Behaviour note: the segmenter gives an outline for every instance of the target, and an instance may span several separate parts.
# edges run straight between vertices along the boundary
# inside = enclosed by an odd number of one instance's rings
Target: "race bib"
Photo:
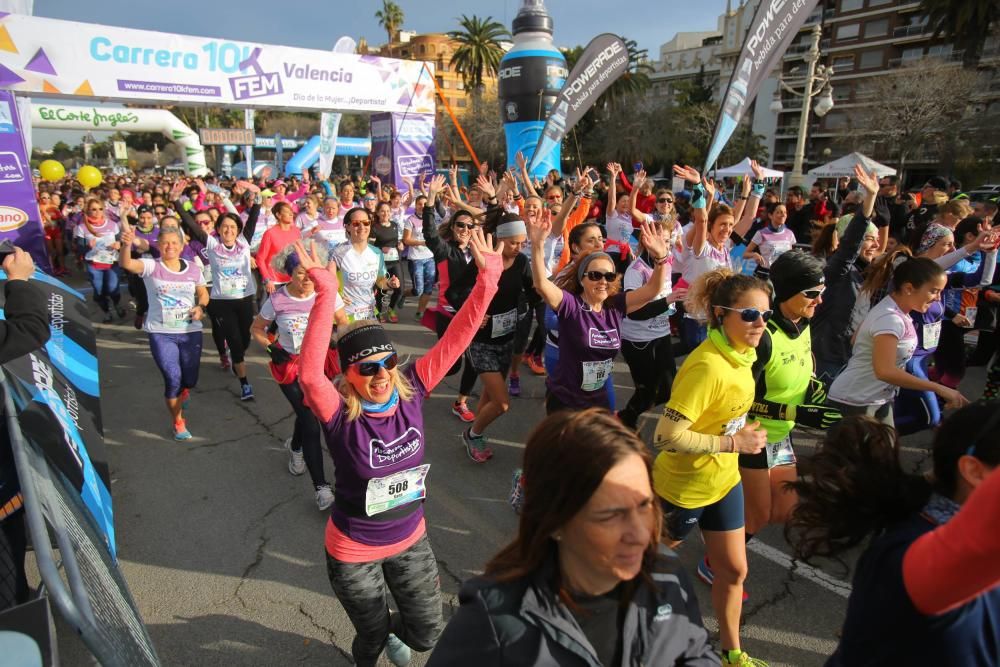
[[[186,328],[191,322],[190,308],[182,307],[162,308],[164,326],[171,328]]]
[[[515,330],[517,322],[517,310],[516,308],[504,313],[493,315],[491,318],[491,338],[497,338],[510,334]]]
[[[968,306],[964,309],[964,313],[969,322],[969,327],[974,326],[977,315],[978,310],[978,306]]]
[[[724,424],[722,436],[733,436],[745,426],[747,416],[746,413],[729,421]]]
[[[929,349],[936,348],[939,343],[942,325],[940,320],[937,322],[924,324],[922,328],[923,340],[923,345],[924,349]]]
[[[582,381],[581,388],[585,391],[595,391],[603,387],[612,372],[614,364],[614,358],[600,361],[596,361],[582,362]]]
[[[243,295],[248,284],[248,277],[239,272],[232,274],[221,274],[219,277],[219,291],[222,296],[233,297],[238,297]]]
[[[118,252],[108,247],[115,242],[114,236],[103,236],[98,238],[90,258],[93,263],[115,264],[118,260]]]
[[[399,257],[398,249],[394,248],[390,248],[384,252],[384,260],[388,262],[393,261],[398,261]]]
[[[792,465],[797,461],[792,447],[790,438],[787,437],[775,443],[771,443],[766,446],[767,462],[769,468],[780,466]]]
[[[365,508],[367,516],[373,516],[410,503],[425,498],[426,494],[425,479],[429,470],[430,464],[424,464],[381,478],[374,478],[369,481],[366,491]]]

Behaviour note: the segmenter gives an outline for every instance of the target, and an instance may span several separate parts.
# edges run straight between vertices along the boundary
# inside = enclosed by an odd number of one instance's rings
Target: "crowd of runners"
[[[519,155],[516,168],[496,175],[485,164],[468,184],[455,168],[394,187],[373,176],[325,180],[120,177],[86,194],[71,181],[40,184],[39,201],[55,273],[85,272],[104,323],[124,322],[144,331],[164,386],[163,429],[180,442],[194,437],[184,411],[197,392],[206,322],[219,366],[238,382],[240,401],[255,400],[247,371],[248,353],[267,353],[270,373],[296,416],[287,447],[289,474],[309,476],[316,506],[330,515],[324,538],[330,584],[357,631],[351,650],[357,665],[374,665],[384,651],[395,666],[409,664],[411,650],[432,652],[431,665],[766,665],[741,649],[740,619],[749,572],[746,546],[767,524],[780,524],[799,558],[829,557],[864,546],[833,665],[929,664],[996,665],[1000,659],[1000,472],[999,358],[995,334],[998,305],[996,202],[969,202],[936,176],[914,194],[872,173],[784,193],[760,177],[719,184],[690,167],[673,167],[675,187],[617,164],[534,180]],[[459,394],[451,410],[471,465],[491,465],[490,428],[516,406],[523,371],[545,377],[545,419],[530,433],[521,469],[497,471],[511,477],[510,508],[521,515],[517,536],[461,589],[461,608],[445,628],[436,560],[425,527],[423,499],[434,487],[425,462],[424,400],[445,377],[458,376]],[[710,587],[719,641],[705,631],[691,580],[669,548],[689,539],[697,524],[705,553],[694,575]],[[911,475],[900,463],[899,436],[935,428],[931,475]],[[392,329],[402,318],[418,322],[437,336],[428,353],[404,365]],[[988,365],[984,395],[967,397],[960,386],[969,362]],[[620,351],[635,387],[627,401],[616,395],[611,373]],[[822,432],[823,442],[812,456],[799,459],[794,439],[801,428]],[[651,440],[643,443],[638,426],[645,412],[656,421]],[[332,458],[333,480],[324,473],[324,456]]]

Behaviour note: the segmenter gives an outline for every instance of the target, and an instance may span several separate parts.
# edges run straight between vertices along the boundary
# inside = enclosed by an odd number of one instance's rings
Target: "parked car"
[[[1000,197],[1000,184],[984,184],[967,193],[970,200],[975,201],[982,201],[993,200]]]

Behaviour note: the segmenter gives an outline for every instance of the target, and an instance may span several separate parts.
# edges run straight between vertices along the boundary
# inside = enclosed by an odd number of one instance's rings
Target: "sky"
[[[374,15],[381,6],[381,0],[293,0],[289,2],[270,0],[243,0],[238,3],[215,0],[173,0],[166,2],[151,0],[90,0],[34,0],[34,15],[45,17],[173,33],[327,50],[343,35],[366,39],[372,46],[386,42],[386,35]],[[694,4],[683,0],[655,0],[634,5],[627,2],[618,4],[602,0],[545,0],[554,22],[554,41],[558,47],[584,45],[600,32],[612,32],[634,40],[655,60],[661,44],[671,39],[677,32],[711,30],[715,28],[717,16],[725,9],[726,0],[702,0]],[[458,28],[458,15],[491,16],[508,27],[521,5],[521,0],[463,0],[456,4],[427,0],[396,0],[404,12],[404,29],[419,32],[444,32]],[[79,142],[79,132],[37,130],[32,134],[35,145],[44,149],[61,139],[74,144]],[[624,11],[610,11],[617,6]]]

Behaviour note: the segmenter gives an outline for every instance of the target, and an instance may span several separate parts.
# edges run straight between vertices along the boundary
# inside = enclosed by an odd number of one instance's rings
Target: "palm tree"
[[[400,28],[404,20],[404,15],[400,6],[391,0],[382,0],[382,10],[376,11],[375,16],[378,20],[380,26],[386,30],[390,52],[392,43],[397,39]]]
[[[933,27],[935,36],[942,35],[964,45],[963,64],[967,67],[974,67],[979,61],[984,43],[991,33],[994,24],[1000,23],[1000,5],[994,0],[922,0],[921,9],[927,16],[929,25]]]
[[[510,35],[504,26],[489,16],[484,19],[474,15],[470,17],[463,14],[458,21],[462,29],[448,32],[448,36],[459,44],[451,58],[450,63],[462,76],[465,87],[473,92],[474,97],[481,95],[484,85],[484,77],[496,76],[504,51],[500,44],[501,40],[509,39]]]
[[[626,45],[629,57],[628,70],[610,86],[603,96],[609,105],[618,105],[633,96],[644,94],[651,84],[649,74],[655,70],[649,62],[647,49],[639,49],[636,41],[622,37]]]

